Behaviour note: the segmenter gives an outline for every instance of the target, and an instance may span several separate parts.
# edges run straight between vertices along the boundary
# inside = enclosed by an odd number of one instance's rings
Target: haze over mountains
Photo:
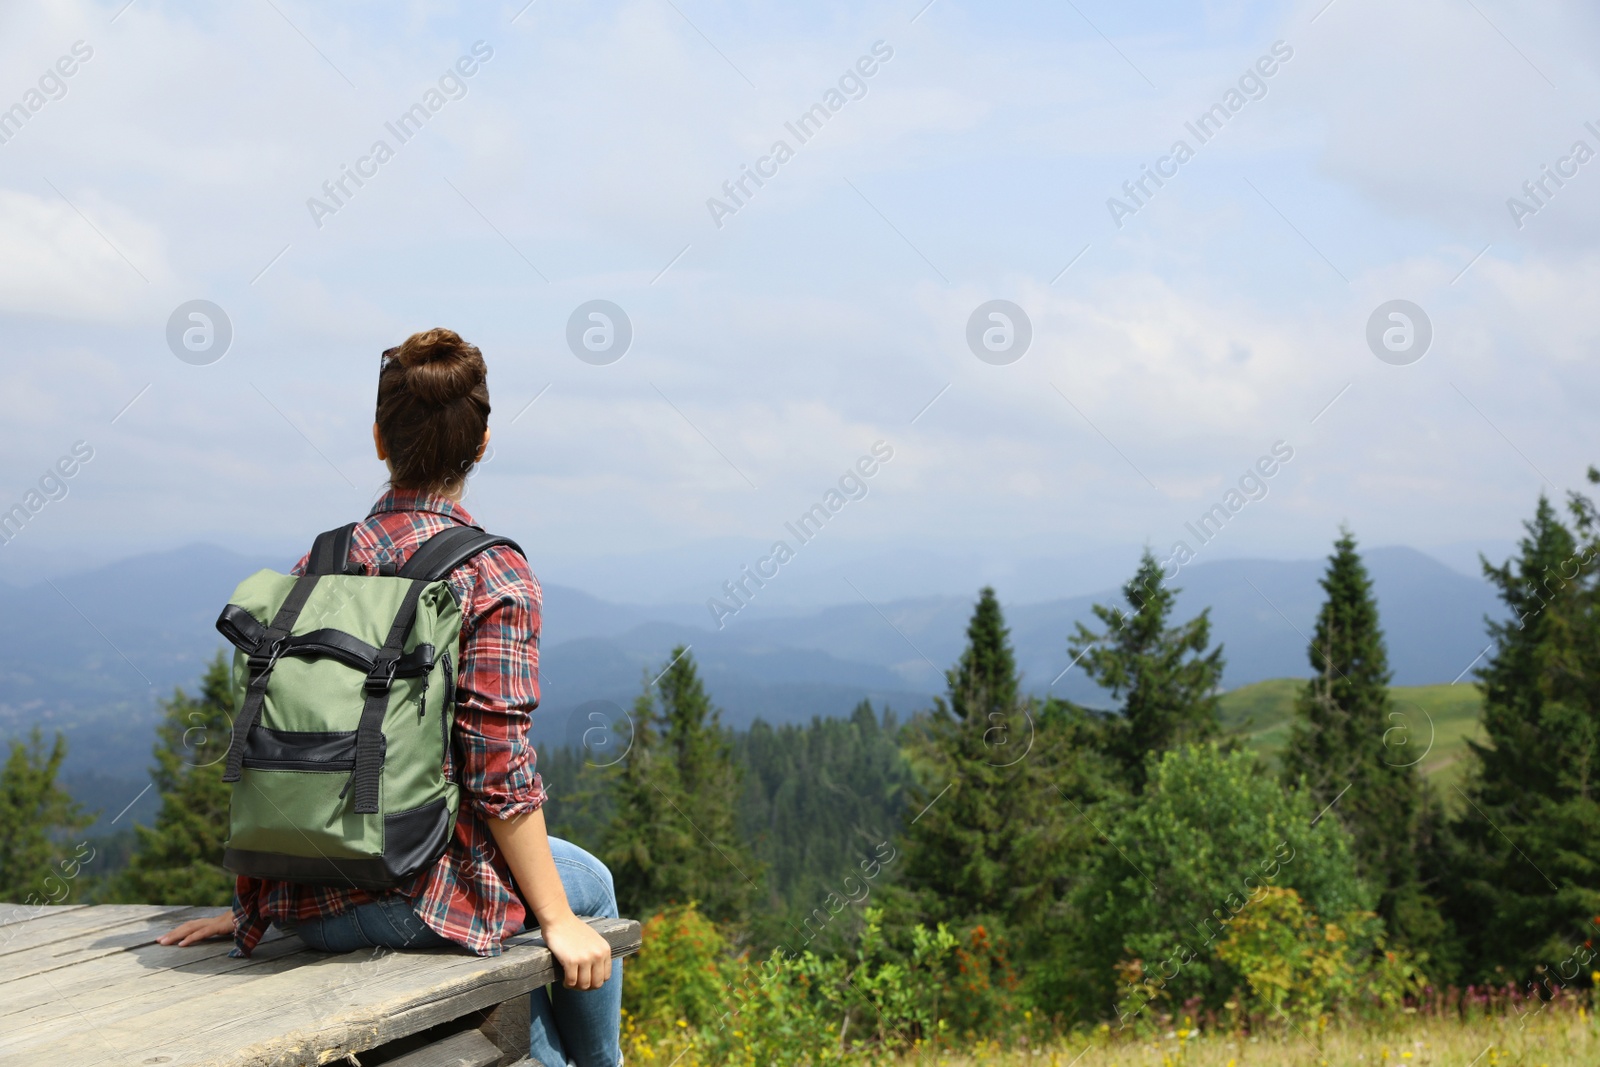
[[[611,602],[570,587],[546,584],[542,657],[544,697],[534,731],[542,744],[576,743],[591,722],[583,704],[605,700],[626,709],[679,643],[690,645],[728,725],[806,721],[813,715],[845,715],[863,697],[905,713],[927,706],[960,651],[975,593],[866,602],[861,596],[824,607],[753,605],[716,630],[704,603],[643,605]],[[212,624],[236,582],[260,566],[282,567],[283,559],[249,558],[212,545],[195,545],[26,585],[0,585],[0,739],[21,736],[34,724],[65,733],[71,746],[66,777],[79,797],[112,817],[144,789],[161,698],[178,686],[190,689],[222,642]],[[1319,603],[1323,561],[1233,560],[1194,563],[1181,573],[1178,619],[1212,608],[1213,639],[1225,645],[1228,689],[1269,678],[1307,675],[1306,644]],[[1364,553],[1374,579],[1397,685],[1448,683],[1462,677],[1485,647],[1484,616],[1499,613],[1490,587],[1412,549],[1389,546]],[[1108,701],[1071,663],[1066,644],[1075,622],[1092,620],[1091,605],[1117,600],[1118,574],[1097,594],[1004,605],[1028,688],[1103,707]],[[153,795],[146,793],[128,815],[140,819],[152,812]]]

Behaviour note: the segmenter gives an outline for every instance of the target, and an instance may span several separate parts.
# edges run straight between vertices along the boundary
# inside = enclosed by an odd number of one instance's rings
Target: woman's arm
[[[563,971],[563,984],[568,988],[583,990],[597,989],[609,979],[613,967],[610,946],[601,935],[572,912],[550,850],[542,807],[528,814],[487,820],[493,837],[511,869],[524,902],[540,928],[546,944]]]

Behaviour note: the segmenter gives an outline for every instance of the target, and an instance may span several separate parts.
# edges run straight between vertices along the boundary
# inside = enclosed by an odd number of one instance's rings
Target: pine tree
[[[70,878],[77,873],[76,850],[62,845],[61,837],[83,829],[94,822],[56,781],[67,751],[65,738],[58,732],[47,752],[38,726],[33,727],[26,744],[13,739],[6,763],[0,771],[0,901],[23,903],[60,903],[70,891]]]
[[[1397,721],[1389,699],[1390,670],[1371,582],[1349,530],[1343,530],[1321,581],[1326,596],[1308,652],[1315,673],[1297,698],[1294,727],[1282,761],[1285,785],[1306,787],[1318,809],[1328,808],[1352,836],[1359,871],[1379,894],[1378,911],[1400,942],[1424,950],[1444,931],[1434,903],[1422,893],[1416,843],[1418,819],[1425,802],[1417,768],[1388,743]]]
[[[1209,607],[1187,622],[1171,628],[1167,625],[1179,590],[1166,585],[1159,562],[1147,548],[1134,577],[1122,589],[1130,612],[1119,606],[1094,605],[1093,612],[1106,629],[1099,634],[1080,622],[1069,644],[1069,655],[1082,662],[1087,676],[1122,702],[1120,719],[1109,725],[1107,744],[1112,755],[1122,764],[1127,782],[1135,793],[1143,789],[1146,757],[1186,744],[1214,738],[1220,731],[1218,693],[1224,665],[1222,646],[1210,650]]]
[[[1060,772],[1050,739],[1041,735],[1041,709],[1035,700],[1022,697],[1009,637],[993,589],[982,589],[967,631],[968,643],[956,666],[946,674],[948,697],[936,699],[933,714],[913,727],[912,760],[921,782],[911,797],[900,886],[909,896],[896,903],[925,922],[957,922],[988,919],[1015,930],[1036,923],[1060,895],[1061,857],[1070,827],[1053,777]]]
[[[1600,526],[1592,501],[1576,493],[1570,502],[1577,533],[1565,526],[1542,496],[1515,558],[1497,567],[1484,561],[1485,573],[1508,609],[1509,619],[1489,622],[1493,648],[1477,676],[1484,695],[1484,743],[1471,743],[1473,763],[1464,786],[1449,859],[1451,915],[1465,942],[1466,977],[1482,981],[1530,977],[1537,970],[1564,983],[1594,967],[1591,943],[1600,939],[1594,919],[1600,910],[1600,718],[1600,613],[1595,582]]]
[[[113,880],[104,896],[115,902],[157,904],[225,905],[232,899],[235,878],[221,866],[229,827],[230,787],[222,781],[223,763],[232,723],[233,699],[226,658],[219,652],[202,678],[198,700],[179,689],[164,705],[165,718],[158,730],[152,777],[162,802],[153,827],[137,826],[138,839],[130,866]]]
[[[654,684],[648,683],[633,707],[634,743],[616,785],[616,809],[606,837],[605,858],[615,877],[620,906],[634,914],[649,915],[671,903],[697,902],[702,912],[716,922],[742,923],[758,890],[761,871],[736,833],[736,812],[741,793],[741,775],[732,758],[731,742],[685,648],[679,647]]]

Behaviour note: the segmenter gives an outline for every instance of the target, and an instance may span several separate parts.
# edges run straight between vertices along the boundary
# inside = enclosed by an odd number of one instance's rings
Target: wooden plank
[[[0,927],[31,920],[55,912],[86,907],[84,905],[51,905],[0,903]]]
[[[92,1012],[99,1020],[108,1023],[124,1017],[137,1018],[155,1000],[187,999],[195,986],[210,988],[229,971],[237,978],[257,980],[300,967],[306,961],[294,958],[273,966],[266,943],[253,961],[227,959],[228,942],[220,941],[183,949],[153,945],[153,936],[161,930],[153,927],[140,947],[141,966],[130,967],[128,957],[136,953],[122,952],[121,958],[109,957],[0,987],[0,1010],[12,1012],[0,1028],[8,1039],[24,1028],[19,1024],[47,1022],[51,1019],[72,1021]],[[296,950],[295,954],[364,970],[364,959],[317,957],[299,950],[299,939],[287,939],[283,948]],[[471,964],[493,963],[450,952],[444,959]],[[427,980],[426,974],[413,974],[412,986]],[[41,1006],[44,1012],[22,1010],[20,1019],[16,1011]],[[517,942],[537,942],[537,938],[517,938]],[[64,980],[77,990],[61,989]],[[31,992],[35,995],[18,998],[17,994]]]
[[[10,957],[83,935],[118,928],[138,928],[166,922],[169,927],[184,919],[209,912],[214,914],[223,909],[196,909],[192,907],[132,905],[106,905],[66,909],[6,928],[0,928],[0,981],[4,981],[4,969]]]
[[[105,907],[74,907],[8,926],[0,926],[0,966],[19,952],[30,952],[51,943],[112,926],[149,921],[152,913],[177,912],[182,909],[153,909],[141,904],[110,904]]]
[[[290,972],[306,964],[328,958],[312,952],[298,939],[273,930],[249,959],[231,959],[232,941],[218,940],[180,949],[146,942],[141,948],[162,965],[151,967],[129,961],[131,951],[95,959],[64,971],[41,973],[0,988],[0,1063],[12,1050],[12,1045],[34,1031],[71,1028],[81,1018],[92,1017],[114,1027],[135,1026],[150,1006],[184,1002],[196,989],[209,990],[221,982],[248,988],[248,983],[275,974]]]
[[[231,960],[221,955],[174,967],[169,953],[192,951],[145,944],[55,974],[91,968],[99,981],[122,987],[120,997],[104,985],[73,984],[85,992],[6,1017],[0,1036],[0,1064],[27,1063],[36,1067],[82,1063],[85,1058],[145,1061],[158,1054],[169,1067],[197,1064],[305,1065],[327,1062],[521,996],[553,979],[556,967],[537,936],[517,938],[501,957],[479,958],[452,949],[387,954],[380,957],[294,952],[275,960]],[[612,945],[614,956],[637,950],[640,926],[631,920],[589,920]],[[161,977],[144,989],[135,979]],[[11,992],[11,983],[0,986],[0,1002]]]
[[[252,960],[227,958],[233,947],[232,939],[213,940],[182,948],[154,945],[155,930],[124,935],[119,939],[154,948],[169,964],[163,969],[128,968],[117,956],[128,947],[100,953],[85,953],[68,967],[52,969],[45,967],[0,984],[0,1033],[75,1011],[93,1010],[135,996],[147,999],[183,995],[180,987],[188,983],[211,981],[215,975],[251,966]],[[272,927],[262,939],[252,959],[257,962],[271,961],[290,954],[309,952],[300,940]]]
[[[383,1067],[492,1067],[501,1061],[502,1050],[478,1030],[466,1030],[394,1059],[380,1061]]]
[[[153,943],[156,936],[180,922],[217,912],[215,908],[185,908],[167,911],[157,918],[154,929],[149,920],[134,916],[119,918],[110,915],[100,922],[91,922],[87,916],[77,924],[85,928],[76,930],[55,928],[30,939],[38,942],[27,949],[10,952],[0,951],[0,986],[39,973],[64,969],[95,958],[125,951],[140,944]]]
[[[497,1005],[488,1012],[478,1029],[495,1044],[502,1054],[498,1062],[508,1062],[528,1055],[531,1047],[531,1007],[529,995],[520,995]]]

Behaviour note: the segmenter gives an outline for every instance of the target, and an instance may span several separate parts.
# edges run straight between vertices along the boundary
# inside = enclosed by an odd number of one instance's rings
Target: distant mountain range
[[[777,724],[845,714],[862,698],[907,713],[928,705],[960,651],[975,594],[765,610],[755,603],[716,629],[704,604],[642,605],[607,602],[570,587],[546,585],[542,656],[544,699],[534,727],[541,744],[576,743],[590,722],[584,704],[604,700],[626,708],[679,644],[689,644],[727,724],[743,728],[758,718]],[[212,545],[194,545],[28,585],[0,585],[0,739],[21,736],[33,725],[64,732],[70,743],[67,778],[81,799],[113,817],[144,788],[160,698],[193,684],[222,642],[212,624],[239,579],[263,566],[282,567],[285,560],[249,558]],[[1192,565],[1179,576],[1179,619],[1210,606],[1214,639],[1225,646],[1229,690],[1265,679],[1308,675],[1306,644],[1321,597],[1322,561],[1225,560]],[[1499,613],[1491,588],[1407,547],[1367,550],[1397,685],[1448,683],[1461,676],[1485,648],[1484,617]],[[1005,606],[1027,688],[1093,704],[1109,703],[1071,663],[1066,642],[1077,621],[1092,622],[1091,604],[1112,602],[1124,575],[1109,575],[1103,594]],[[146,793],[125,818],[147,818],[153,798]]]

